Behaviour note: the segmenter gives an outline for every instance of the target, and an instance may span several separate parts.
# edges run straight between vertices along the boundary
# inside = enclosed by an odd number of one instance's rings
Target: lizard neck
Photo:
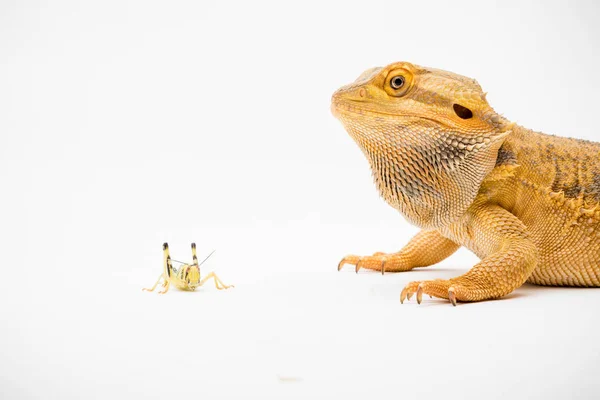
[[[433,229],[451,224],[463,215],[476,197],[480,185],[485,177],[494,167],[503,134],[494,132],[466,137],[463,133],[450,131],[426,120],[416,120],[410,124],[369,127],[352,125],[345,126],[370,162],[375,183],[384,200],[403,214],[409,222],[426,229]]]

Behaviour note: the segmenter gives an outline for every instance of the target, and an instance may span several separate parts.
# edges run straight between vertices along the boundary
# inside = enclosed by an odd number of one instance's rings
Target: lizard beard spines
[[[435,183],[436,180],[427,169],[426,165],[422,163],[395,155],[386,155],[370,153],[370,161],[374,180],[382,196],[389,204],[398,204],[408,199],[411,201],[420,201],[425,197],[437,197],[438,195],[434,187],[430,182]]]
[[[410,118],[405,120],[378,118],[378,119],[363,118],[359,115],[344,114],[340,118],[347,130],[369,160],[376,185],[381,195],[388,204],[402,212],[407,219],[418,226],[433,228],[452,222],[464,213],[475,197],[484,178],[493,169],[501,139],[509,132],[485,131],[468,132],[456,131],[427,119]]]
[[[421,140],[411,144],[391,145],[387,140],[358,141],[370,162],[374,179],[381,195],[389,204],[398,209],[413,223],[423,226],[436,226],[456,218],[469,206],[486,174],[493,167],[494,155],[500,145],[483,136],[465,139],[453,133],[429,142]],[[407,137],[408,133],[402,132],[397,137]]]

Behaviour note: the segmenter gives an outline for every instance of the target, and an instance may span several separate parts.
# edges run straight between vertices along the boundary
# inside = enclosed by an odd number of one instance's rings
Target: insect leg
[[[234,285],[225,285],[215,273],[214,276],[214,277],[216,281],[220,284],[222,289],[227,289],[231,287],[234,287]]]
[[[174,270],[172,264],[169,252],[168,243],[164,243],[163,245],[164,261],[164,272],[163,274],[165,278],[165,280],[170,281],[170,280],[174,274]]]
[[[163,274],[161,274],[156,282],[152,288],[145,288],[141,289],[144,291],[148,291],[150,292],[154,291],[154,290],[159,283],[161,279],[162,277],[163,279]]]
[[[163,284],[163,290],[158,292],[160,293],[158,294],[164,294],[169,290],[170,282],[169,280],[165,280],[165,282]]]
[[[208,274],[208,275],[201,279],[198,286],[202,286],[207,281],[212,278],[214,277],[214,273],[212,272]],[[219,288],[216,281],[215,282],[215,286],[216,286],[218,290]]]
[[[191,265],[198,265],[198,261],[196,253],[196,244],[194,243],[191,244],[193,259],[193,264]]]
[[[199,286],[201,286],[208,280],[212,278],[213,278],[215,285],[215,286],[218,290],[225,289],[230,288],[228,287],[233,287],[233,285],[228,286],[223,284],[221,280],[218,278],[214,272],[210,272],[209,274],[200,281]]]

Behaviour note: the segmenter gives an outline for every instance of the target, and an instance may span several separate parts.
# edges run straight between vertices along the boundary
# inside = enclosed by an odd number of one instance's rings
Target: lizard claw
[[[401,293],[400,296],[400,301],[402,305],[406,299],[407,300],[410,301],[411,298],[413,294],[414,293],[407,290],[409,289],[405,288],[404,288]]]
[[[338,263],[338,271],[340,271],[346,263],[347,264],[354,264],[357,260],[361,259],[357,256],[353,255],[349,255],[345,257]]]
[[[453,306],[457,306],[455,293],[453,287],[450,287],[448,290],[448,297]]]
[[[420,286],[420,282],[411,282],[403,288],[400,298],[402,304],[405,300],[410,300],[412,296],[416,291],[417,295],[417,300],[420,304],[422,296],[422,293],[420,295],[419,289],[422,292],[422,288]]]
[[[417,303],[420,304],[421,304],[422,300],[423,288],[421,284],[420,284],[417,289],[416,295]]]
[[[360,257],[357,262],[355,266],[355,272],[358,273],[361,267],[360,266],[361,260],[362,262],[362,257]]]
[[[355,273],[362,269],[367,269],[376,271],[380,271],[382,275],[391,271],[397,271],[397,272],[410,270],[411,268],[407,262],[405,257],[396,253],[387,253],[377,252],[370,256],[361,256],[352,254],[344,257],[338,264],[338,272],[342,269],[345,264],[355,265]]]
[[[407,290],[405,287],[401,292],[400,297],[400,301],[402,305],[404,301],[407,297]]]
[[[416,293],[416,299],[418,304],[422,304],[423,294],[427,294],[431,298],[435,297],[449,300],[454,307],[457,303],[456,285],[446,280],[441,280],[436,280],[411,282],[402,290],[400,298],[402,303],[406,299],[410,299],[412,294]]]

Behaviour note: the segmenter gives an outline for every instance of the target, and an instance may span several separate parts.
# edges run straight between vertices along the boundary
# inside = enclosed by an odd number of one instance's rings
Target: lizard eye
[[[385,79],[385,83],[383,86],[383,88],[388,95],[395,97],[401,97],[405,95],[410,89],[414,84],[414,77],[411,71],[403,68],[399,68],[389,72],[389,73]]]
[[[394,89],[399,89],[404,86],[405,82],[405,78],[401,75],[400,75],[393,77],[390,81],[390,86]]]

